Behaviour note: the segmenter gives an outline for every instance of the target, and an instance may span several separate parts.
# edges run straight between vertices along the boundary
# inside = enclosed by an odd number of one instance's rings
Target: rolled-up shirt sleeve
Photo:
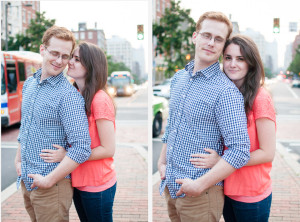
[[[250,142],[247,129],[247,119],[244,108],[244,102],[242,94],[237,89],[233,88],[229,88],[223,92],[216,107],[216,115],[221,134],[224,140],[225,146],[229,148],[224,151],[222,158],[235,168],[238,169],[244,166],[249,161],[250,157]]]
[[[60,114],[61,118],[70,148],[66,150],[68,150],[66,155],[74,161],[80,164],[86,161],[89,157],[91,153],[91,141],[89,133],[88,122],[85,110],[83,97],[77,92],[73,92],[69,93],[65,96],[61,102],[60,107]]]

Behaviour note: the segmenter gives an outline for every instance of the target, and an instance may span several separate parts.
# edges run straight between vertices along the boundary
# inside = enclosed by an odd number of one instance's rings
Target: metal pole
[[[6,31],[5,36],[6,34],[5,39],[6,42],[5,43],[5,50],[8,51],[8,17],[7,19],[8,15],[8,4],[6,1],[5,6],[5,17],[6,15],[5,21]]]

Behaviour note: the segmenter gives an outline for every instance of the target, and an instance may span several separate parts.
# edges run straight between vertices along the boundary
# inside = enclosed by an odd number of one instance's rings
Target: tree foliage
[[[290,71],[296,74],[299,74],[300,72],[300,45],[299,45],[296,51],[296,54],[288,69]]]
[[[107,56],[108,70],[108,75],[110,76],[111,73],[115,71],[132,71],[122,62],[114,62],[111,55],[105,55]]]
[[[266,77],[270,79],[274,77],[274,75],[270,69],[266,67],[264,68],[265,76]]]
[[[195,29],[195,24],[194,20],[190,16],[190,9],[180,9],[180,1],[176,2],[172,0],[170,8],[166,8],[163,16],[158,23],[153,23],[153,34],[157,39],[156,53],[163,55],[166,63],[167,63],[167,69],[165,73],[165,77],[171,77],[175,72],[178,68],[182,69],[189,60],[186,59],[187,54],[194,55],[194,47],[191,38],[193,33]]]
[[[20,47],[27,51],[39,52],[39,46],[41,45],[44,32],[49,28],[55,24],[55,19],[46,19],[45,14],[45,12],[39,13],[41,12],[36,12],[36,18],[31,20],[28,28],[25,33],[25,35],[23,34],[17,34],[15,38],[11,37],[9,37],[8,46],[8,50],[19,50]]]

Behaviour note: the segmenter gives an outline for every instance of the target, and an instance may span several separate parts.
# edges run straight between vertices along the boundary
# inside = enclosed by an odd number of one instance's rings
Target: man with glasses
[[[75,46],[75,38],[72,32],[62,27],[53,26],[47,30],[44,34],[40,48],[40,52],[43,58],[42,68],[24,82],[22,94],[22,115],[20,131],[18,137],[19,145],[15,160],[15,164],[18,176],[17,185],[21,184],[25,207],[32,221],[69,221],[69,209],[72,203],[73,191],[70,178],[70,173],[81,163],[85,162],[89,157],[91,153],[90,145],[91,143],[89,133],[84,100],[77,90],[66,79],[63,74],[63,71],[67,65],[71,54]],[[42,149],[56,149],[53,144],[64,146],[68,153],[60,163],[46,163],[40,156]]]
[[[186,65],[185,69],[179,71],[172,77],[169,117],[164,136],[162,137],[163,145],[158,163],[158,167],[162,181],[160,187],[160,193],[165,193],[168,209],[168,213],[171,221],[219,221],[222,214],[224,201],[222,180],[237,169],[245,165],[250,157],[250,144],[247,129],[247,121],[244,109],[243,97],[239,91],[221,70],[218,60],[221,55],[225,42],[229,37],[232,31],[232,24],[224,14],[219,12],[206,12],[199,19],[196,25],[196,30],[193,34],[192,40],[195,45],[195,59]],[[212,149],[222,154],[224,145],[228,147],[224,154],[217,164],[211,169],[195,168],[191,163],[191,155],[196,153],[209,154],[206,148]]]

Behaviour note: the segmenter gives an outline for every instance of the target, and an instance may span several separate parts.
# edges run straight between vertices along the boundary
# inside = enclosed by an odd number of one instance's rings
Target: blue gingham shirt
[[[66,79],[61,72],[58,76],[52,76],[40,82],[42,72],[40,68],[32,77],[25,81],[22,92],[22,112],[21,125],[18,140],[21,146],[21,175],[17,181],[18,188],[22,179],[28,191],[32,191],[31,187],[33,180],[26,175],[31,174],[39,174],[46,176],[57,167],[59,163],[46,163],[39,155],[42,149],[56,149],[51,145],[56,144],[65,147],[68,151],[66,155],[77,163],[83,163],[88,159],[91,153],[91,140],[89,135],[88,124],[84,106],[84,99],[76,89]],[[66,178],[70,178],[69,174]]]
[[[172,198],[177,198],[176,193],[180,188],[179,184],[175,183],[175,179],[184,178],[197,179],[209,171],[209,169],[203,169],[195,168],[190,162],[191,154],[200,153],[206,153],[203,148],[210,148],[222,155],[224,143],[229,149],[225,151],[222,158],[235,168],[240,168],[246,164],[250,157],[250,143],[247,131],[247,121],[244,109],[244,104],[243,97],[237,88],[220,69],[220,66],[218,62],[202,70],[197,71],[193,76],[194,61],[191,61],[184,69],[177,72],[174,76],[171,82],[171,93],[169,107],[169,116],[164,136],[162,138],[163,143],[167,143],[166,168],[166,179],[161,181],[160,188],[161,195],[167,185]],[[222,180],[215,185],[223,185]],[[179,197],[184,197],[184,194]]]

